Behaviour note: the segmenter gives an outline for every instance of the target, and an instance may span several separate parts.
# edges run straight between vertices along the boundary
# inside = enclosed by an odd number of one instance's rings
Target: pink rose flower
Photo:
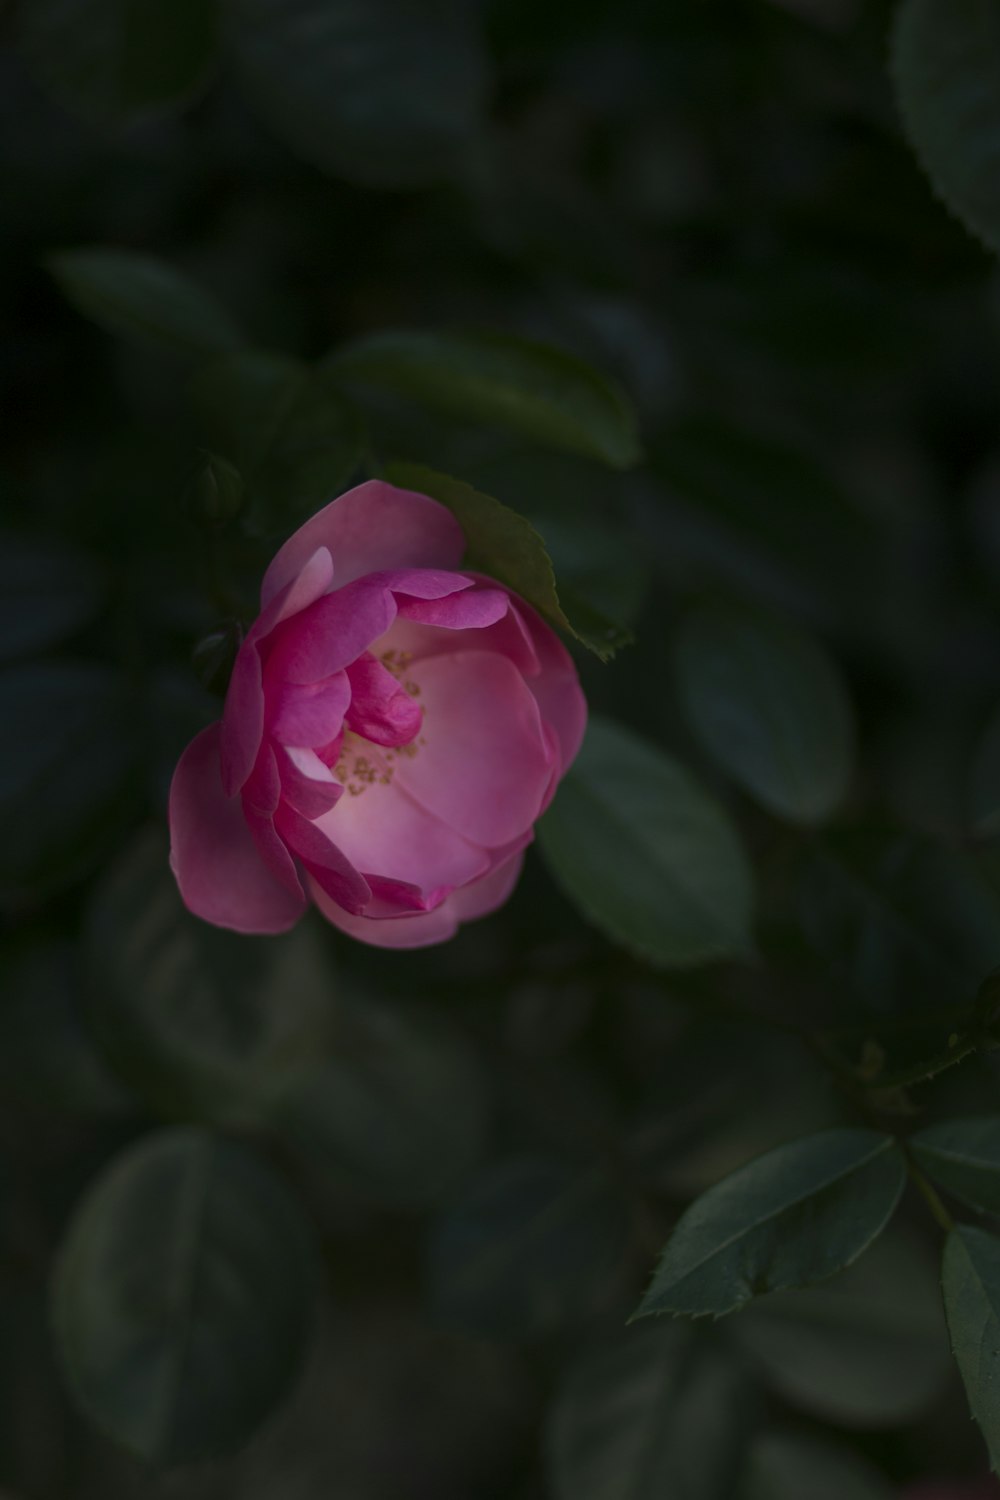
[[[337,928],[368,943],[403,949],[448,940],[461,922],[488,914],[508,899],[537,821],[578,750],[587,709],[570,656],[553,632],[528,605],[492,580],[459,570],[465,538],[452,513],[429,498],[373,480],[338,498],[299,529],[279,550],[262,581],[262,608],[236,659],[222,719],[195,737],[178,762],[170,790],[171,865],[187,908],[210,923],[248,933],[278,933],[293,927],[311,899]]]

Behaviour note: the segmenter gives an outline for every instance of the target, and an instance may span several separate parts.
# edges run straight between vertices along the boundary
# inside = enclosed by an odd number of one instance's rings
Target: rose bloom
[[[338,498],[301,527],[279,550],[263,579],[260,612],[236,658],[222,719],[195,737],[178,762],[170,790],[171,865],[187,908],[206,921],[245,933],[280,933],[295,925],[310,900],[341,931],[376,946],[410,948],[446,941],[463,921],[493,912],[512,892],[534,824],[578,751],[587,709],[570,656],[554,633],[526,603],[492,580],[459,569],[466,541],[450,511],[427,497],[373,480]]]

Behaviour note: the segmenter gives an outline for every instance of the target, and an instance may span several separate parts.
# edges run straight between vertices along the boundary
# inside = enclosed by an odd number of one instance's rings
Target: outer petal
[[[449,939],[457,932],[458,920],[451,910],[451,897],[432,911],[391,918],[371,918],[349,915],[328,898],[320,888],[312,885],[311,894],[319,910],[333,925],[346,934],[369,945],[393,949],[412,949],[434,945]]]
[[[221,785],[218,723],[201,732],[185,750],[175,771],[170,790],[171,865],[186,907],[213,924],[248,933],[278,933],[292,928],[302,914],[306,903],[281,886],[262,863],[244,818],[240,800],[227,798]]]
[[[552,763],[535,700],[520,673],[507,658],[479,651],[431,658],[409,668],[420,688],[424,719],[421,741],[412,757],[402,754],[396,762],[395,781],[424,807],[475,843],[491,849],[510,843],[528,830],[537,818],[551,777]]]
[[[244,815],[259,856],[275,879],[295,897],[303,898],[302,887],[294,861],[287,847],[275,828],[273,818],[245,805]]]
[[[426,947],[449,940],[456,932],[460,922],[485,916],[494,911],[508,899],[518,879],[523,862],[523,853],[517,853],[492,872],[461,890],[453,891],[441,905],[430,911],[379,919],[363,916],[350,916],[328,899],[320,888],[313,888],[311,893],[318,908],[331,923],[346,934],[369,945],[398,950]]]
[[[222,722],[221,754],[223,782],[228,795],[233,795],[244,785],[252,770],[263,738],[265,710],[260,647],[275,628],[306,608],[321,596],[332,580],[333,568],[329,552],[322,547],[304,559],[300,570],[273,599],[251,628],[238,654],[227,693]]]
[[[298,572],[318,547],[327,547],[333,556],[337,587],[377,570],[397,568],[458,568],[466,544],[460,525],[446,508],[427,497],[373,479],[342,495],[308,521],[281,548],[268,569],[262,585],[262,603],[267,604]]]
[[[562,773],[569,768],[580,748],[587,722],[587,707],[573,659],[557,635],[528,604],[519,599],[514,604],[514,610],[521,616],[530,635],[540,666],[539,676],[530,679],[529,686],[537,701],[543,720],[554,729],[560,744]]]
[[[246,782],[252,772],[263,738],[265,708],[262,669],[257,643],[248,637],[239,650],[226,694],[220,738],[221,772],[226,794],[233,797]]]
[[[524,852],[517,852],[484,877],[452,893],[448,903],[459,921],[473,920],[489,914],[497,909],[508,900],[518,881],[524,862]]]

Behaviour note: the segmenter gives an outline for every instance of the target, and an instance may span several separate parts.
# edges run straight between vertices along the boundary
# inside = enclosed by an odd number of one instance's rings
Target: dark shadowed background
[[[887,61],[893,8],[882,0],[666,0],[226,0],[20,0],[0,8],[0,662],[0,1491],[9,1500],[878,1500],[914,1479],[986,1470],[939,1308],[940,1229],[914,1191],[881,1241],[842,1276],[711,1324],[627,1323],[673,1223],[692,1198],[768,1147],[831,1125],[918,1125],[997,1109],[998,1081],[976,988],[1000,960],[1000,300],[993,256],[940,203],[904,136]],[[554,820],[509,906],[441,948],[407,954],[362,949],[313,919],[273,941],[214,932],[182,912],[165,861],[165,795],[177,754],[219,712],[237,623],[253,619],[259,575],[278,543],[324,500],[394,461],[420,463],[476,486],[529,517],[544,535],[567,601],[635,633],[609,663],[578,650],[590,703],[685,767],[736,829],[754,879],[752,952],[740,912],[683,917],[688,853],[656,848],[654,896],[635,935],[611,911],[640,857],[646,806],[627,755],[599,788],[625,820],[593,825],[607,873],[576,890],[563,826]],[[512,341],[476,397],[485,334]],[[128,1319],[153,1287],[160,1323],[138,1339]],[[561,819],[588,822],[588,797],[566,788]],[[966,212],[988,241],[1000,207]]]

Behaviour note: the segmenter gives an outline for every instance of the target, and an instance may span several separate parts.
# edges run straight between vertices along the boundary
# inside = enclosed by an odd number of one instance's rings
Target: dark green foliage
[[[93,1186],[73,1219],[55,1270],[53,1317],[58,1347],[75,1396],[100,1426],[145,1459],[167,1465],[231,1449],[246,1439],[290,1384],[307,1347],[317,1283],[315,1250],[307,1223],[281,1183],[250,1152],[187,1128],[153,1136],[121,1158]]]
[[[0,10],[0,502],[0,1496],[17,1500],[834,1500],[884,1500],[925,1479],[951,1487],[999,1458],[1000,1155],[996,1089],[1000,1017],[1000,445],[999,440],[1000,0],[774,0],[723,8],[695,0],[16,0]],[[295,528],[348,487],[373,478],[423,491],[451,509],[467,536],[466,564],[517,591],[559,632],[578,664],[591,718],[507,905],[438,949],[376,952],[341,936],[313,913],[283,937],[253,938],[207,927],[184,909],[167,861],[169,779],[186,742],[217,717],[271,557]]]
[[[677,1224],[640,1308],[640,1315],[664,1313],[721,1316],[739,1309],[756,1296],[816,1282],[851,1264],[884,1228],[899,1199],[905,1178],[903,1159],[892,1138],[869,1131],[844,1129],[825,1132],[778,1148],[737,1171],[695,1202]]]

